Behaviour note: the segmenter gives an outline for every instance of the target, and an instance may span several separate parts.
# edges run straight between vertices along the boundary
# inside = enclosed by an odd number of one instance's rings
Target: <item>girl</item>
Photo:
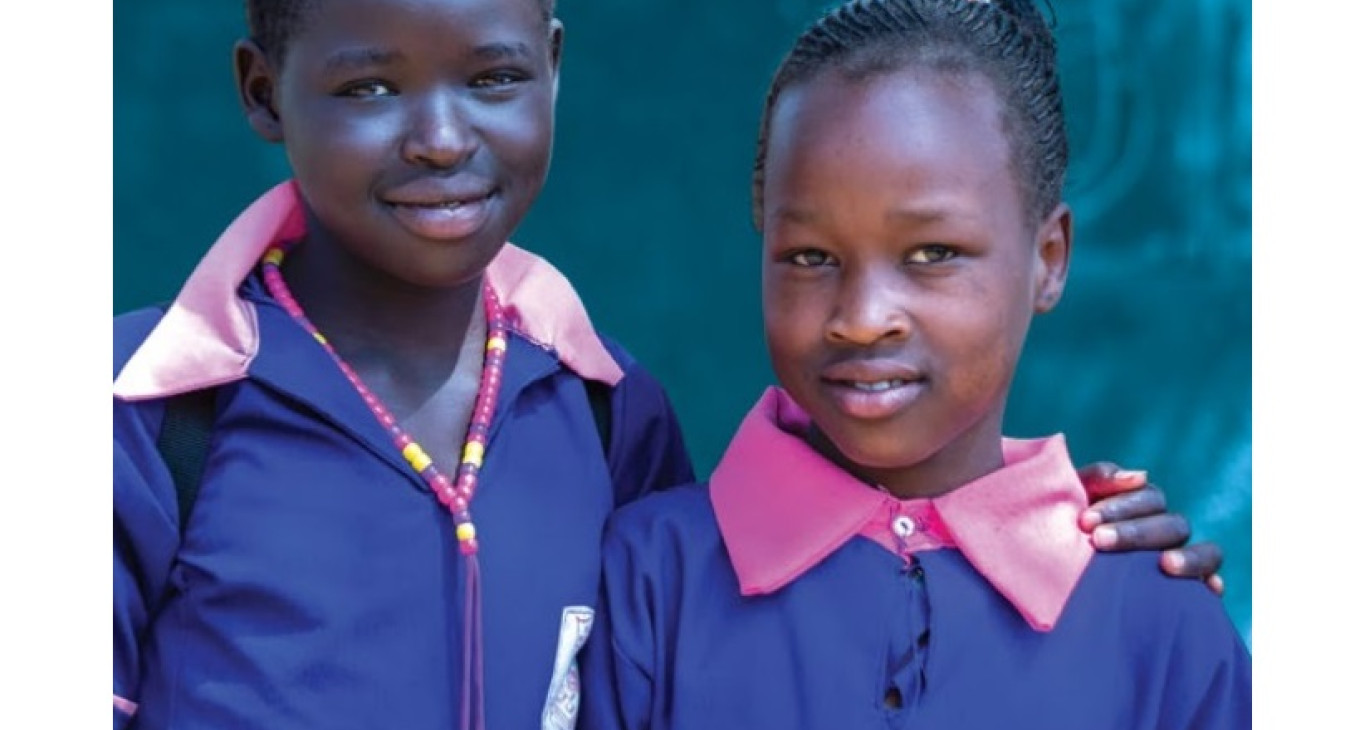
[[[295,177],[262,196],[221,235],[168,309],[133,312],[115,319],[114,404],[114,725],[139,727],[374,728],[498,727],[568,727],[576,709],[576,655],[586,637],[599,583],[601,526],[614,507],[647,492],[694,479],[675,417],[661,388],[623,349],[595,333],[572,287],[546,261],[506,243],[544,183],[550,160],[562,30],[546,0],[252,0],[248,5],[251,36],[234,49],[237,86],[250,126],[266,141],[283,144]],[[204,421],[174,415],[190,393],[212,394]],[[195,459],[179,459],[186,429],[200,441]],[[1197,551],[1190,573],[1208,575],[1218,564]],[[1139,543],[1178,543],[1174,529]]]
[[[621,509],[612,520],[604,548],[604,586],[596,628],[583,661],[583,728],[1237,728],[1251,725],[1251,657],[1218,599],[1196,584],[1163,579],[1147,554],[1097,555],[1074,522],[1084,503],[1062,436],[1027,441],[1002,438],[1005,401],[1031,318],[1056,306],[1065,281],[1073,235],[1071,212],[1061,199],[1067,151],[1052,36],[1028,0],[852,0],[803,33],[778,71],[766,103],[755,180],[755,217],[763,233],[763,298],[766,336],[780,388],[771,388],[746,418],[705,488],[672,489]]]

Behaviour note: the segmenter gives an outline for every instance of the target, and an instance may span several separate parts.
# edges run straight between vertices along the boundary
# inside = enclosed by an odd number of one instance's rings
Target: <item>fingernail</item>
[[[1169,573],[1179,574],[1185,568],[1185,560],[1183,556],[1175,552],[1163,552],[1162,559],[1164,562],[1164,567]]]
[[[1119,483],[1132,484],[1142,484],[1147,482],[1147,471],[1141,470],[1120,470],[1115,473],[1114,480]]]
[[[1081,519],[1082,524],[1082,528],[1086,531],[1090,532],[1103,523],[1103,517],[1100,511],[1095,509],[1088,509],[1083,515]]]
[[[1222,596],[1224,592],[1225,586],[1223,579],[1219,575],[1214,575],[1209,578],[1209,583],[1212,591],[1218,596]]]
[[[1109,549],[1115,547],[1119,539],[1116,529],[1108,526],[1096,528],[1093,533],[1093,540],[1095,545],[1100,549]]]

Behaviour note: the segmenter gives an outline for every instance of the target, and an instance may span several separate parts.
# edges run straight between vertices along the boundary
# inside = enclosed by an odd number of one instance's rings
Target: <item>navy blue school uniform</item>
[[[255,269],[266,245],[302,235],[303,217],[292,184],[277,186],[243,213],[208,253],[168,312],[136,311],[114,320],[114,727],[156,728],[443,729],[459,726],[464,642],[464,572],[453,523],[327,353],[269,296]],[[575,657],[587,637],[599,587],[601,528],[612,509],[642,494],[693,478],[678,425],[663,390],[625,351],[595,334],[567,280],[541,259],[509,245],[486,272],[512,321],[499,401],[473,506],[481,550],[485,717],[490,728],[571,728],[576,718],[578,681]],[[218,386],[217,414],[201,489],[186,529],[180,529],[174,484],[156,447],[167,395],[208,386]],[[610,444],[604,450],[582,379],[612,385]]]
[[[616,512],[607,531],[601,604],[591,641],[583,653],[581,727],[599,729],[857,730],[861,728],[1230,729],[1251,727],[1251,656],[1217,598],[1200,581],[1169,579],[1157,567],[1158,553],[1096,554],[1075,521],[1087,502],[1061,437],[1032,441],[1004,440],[1005,467],[939,498],[903,501],[861,482],[816,453],[802,437],[809,419],[783,392],[772,388],[745,420],[706,488],[695,484],[653,495]]]

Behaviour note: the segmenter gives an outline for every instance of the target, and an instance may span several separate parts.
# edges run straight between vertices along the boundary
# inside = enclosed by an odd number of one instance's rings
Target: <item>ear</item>
[[[1061,202],[1043,221],[1037,233],[1036,246],[1034,305],[1037,314],[1045,313],[1053,309],[1061,298],[1067,279],[1073,234],[1072,215],[1068,206]]]
[[[234,48],[234,66],[236,86],[249,124],[262,139],[271,142],[280,142],[283,138],[281,119],[276,110],[276,97],[277,77],[263,50],[253,41],[245,39],[237,42]]]
[[[560,66],[563,48],[564,28],[562,22],[556,18],[552,18],[549,24],[550,61],[553,74],[553,92],[555,103],[558,94],[560,74]]]

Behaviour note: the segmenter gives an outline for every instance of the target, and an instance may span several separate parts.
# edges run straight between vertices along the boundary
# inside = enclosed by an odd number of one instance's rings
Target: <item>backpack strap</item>
[[[166,399],[164,417],[156,445],[172,477],[178,501],[180,533],[185,534],[188,520],[200,490],[216,415],[216,400],[217,388],[213,387],[179,394]]]
[[[190,515],[200,489],[216,414],[216,388],[212,387],[169,396],[165,402],[165,412],[156,446],[172,477],[178,502],[180,535],[185,534]],[[160,302],[155,305],[163,314],[168,310],[171,302]]]
[[[602,449],[608,460],[610,449],[612,415],[611,414],[611,398],[612,388],[603,382],[583,379],[588,400],[599,437]]]

